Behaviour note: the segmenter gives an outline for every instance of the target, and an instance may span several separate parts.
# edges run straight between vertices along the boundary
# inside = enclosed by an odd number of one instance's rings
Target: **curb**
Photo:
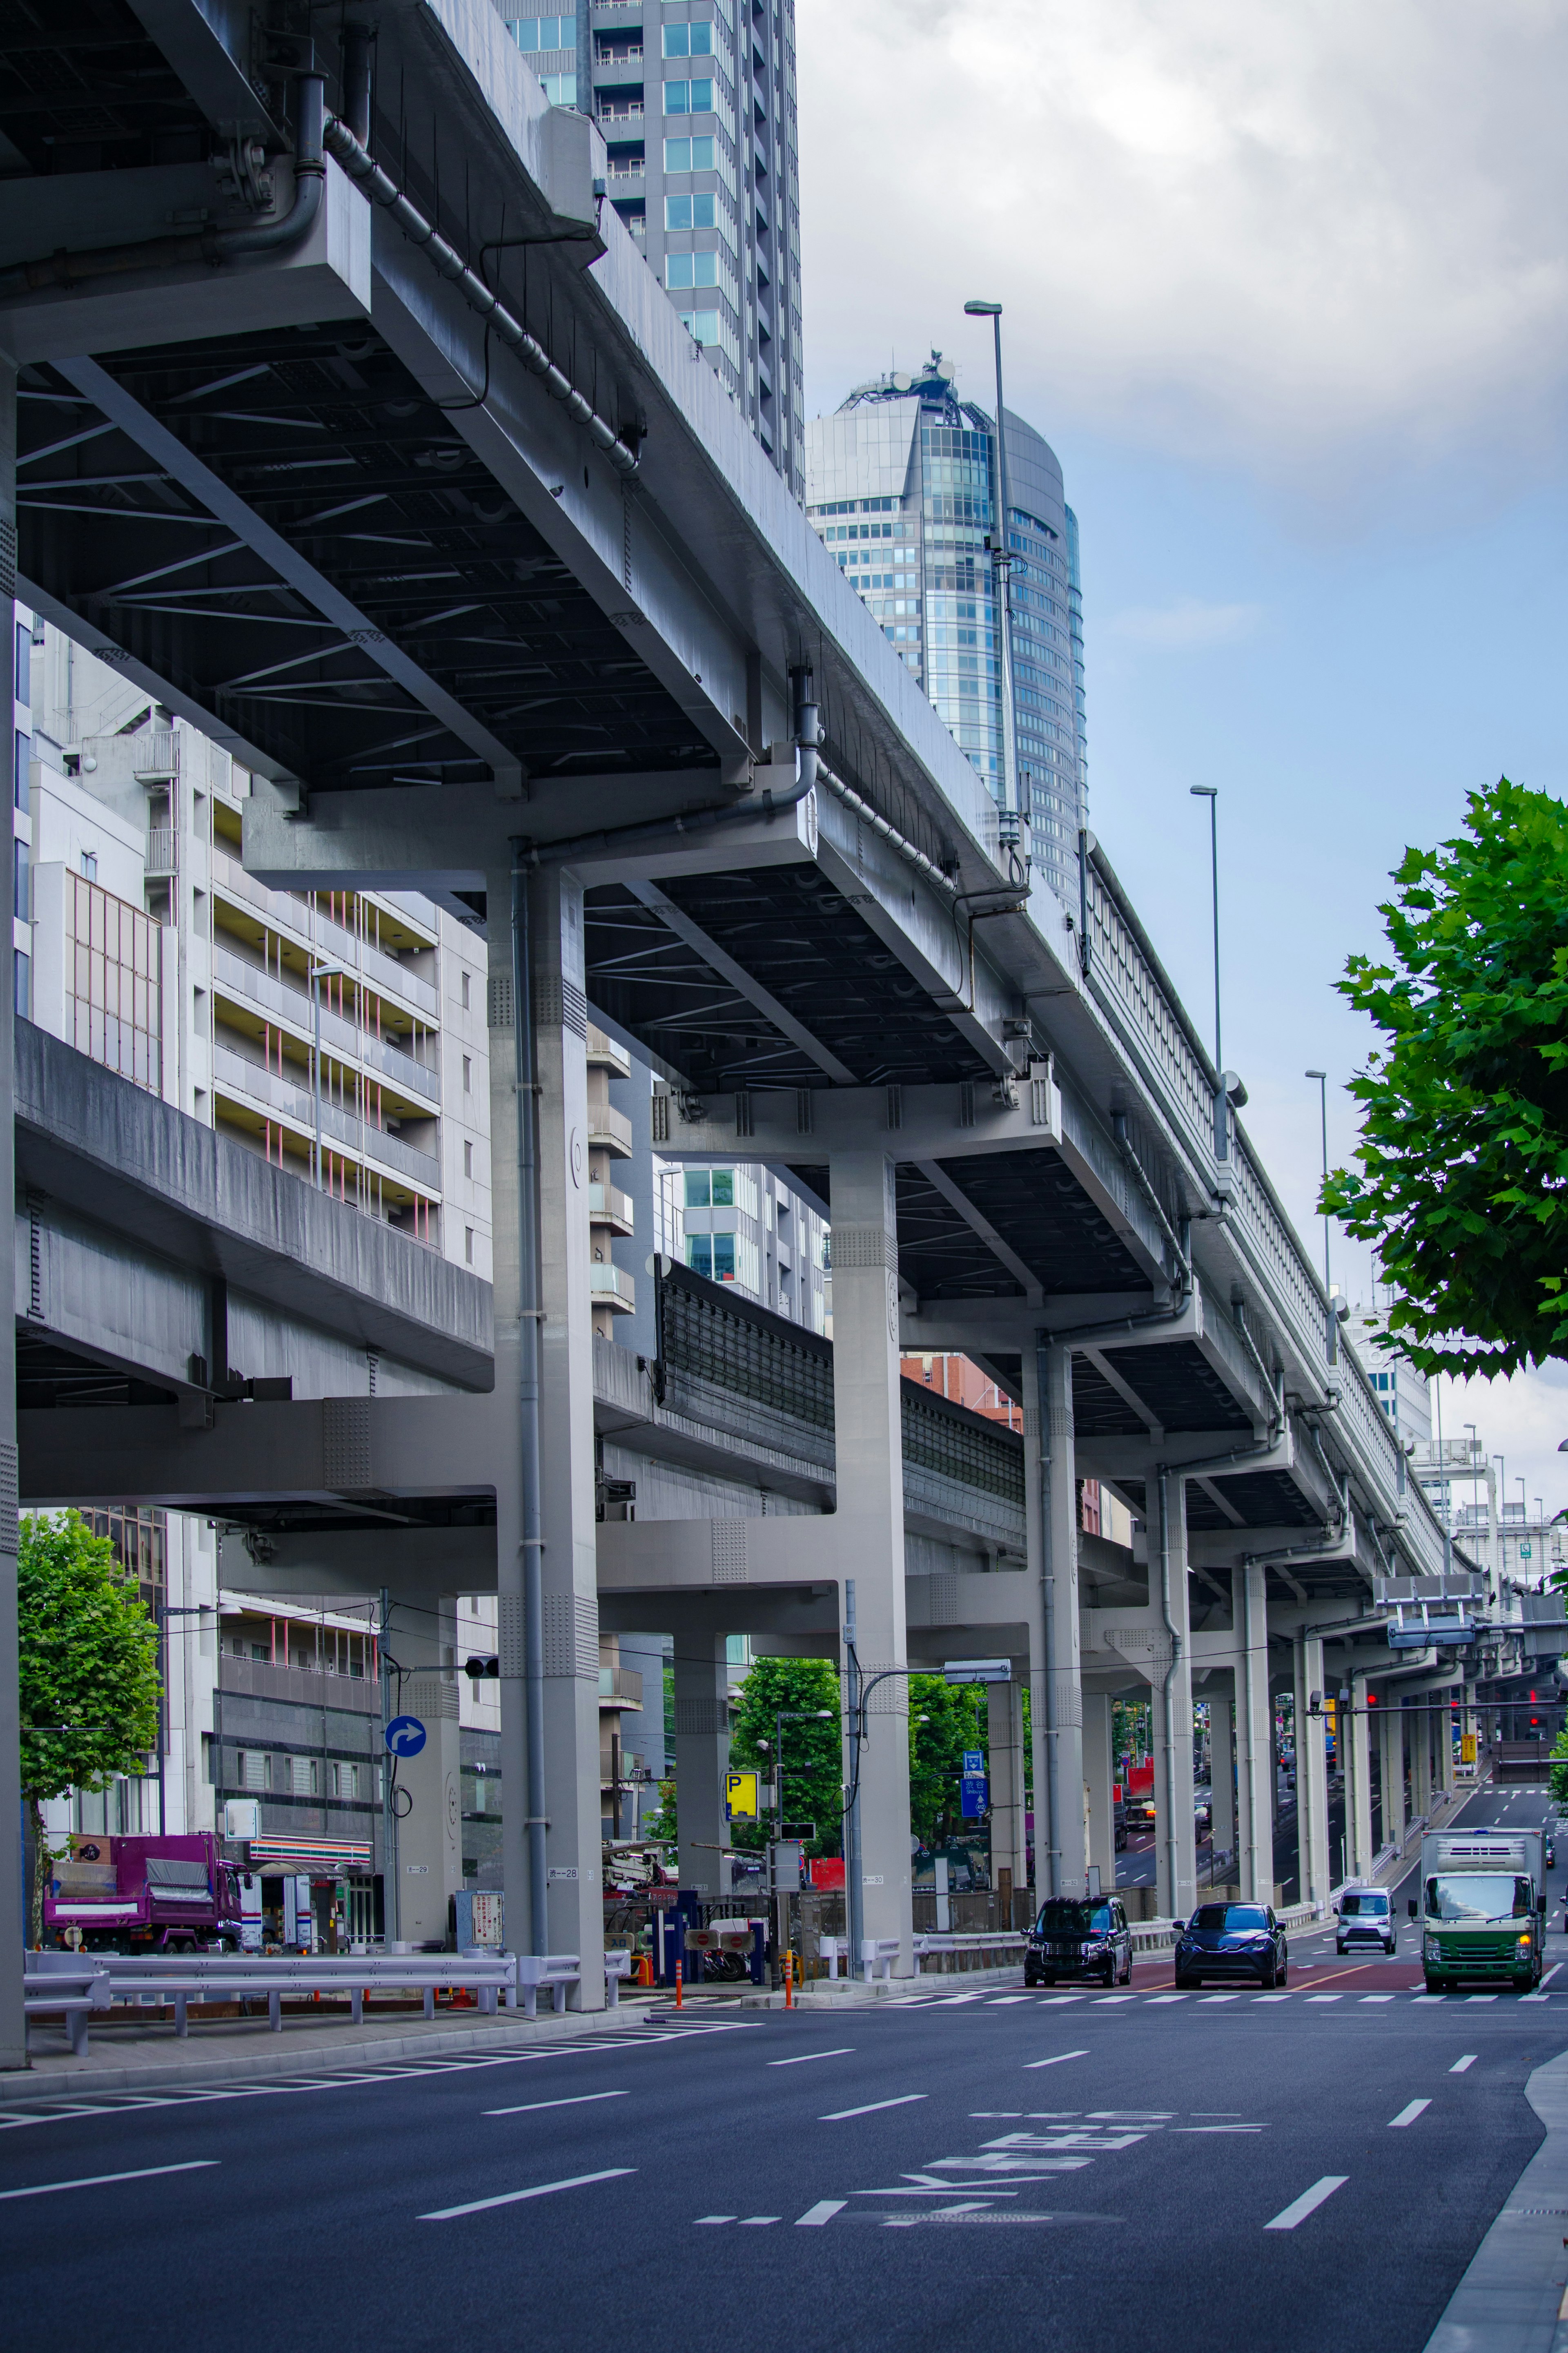
[[[1546,2139],[1524,2168],[1478,2249],[1426,2347],[1426,2353],[1568,2353],[1568,2321],[1561,2316],[1568,2299],[1568,2250],[1564,2244],[1568,2211],[1568,2057],[1567,2053],[1534,2070],[1524,2086],[1526,2098],[1546,2128]]]

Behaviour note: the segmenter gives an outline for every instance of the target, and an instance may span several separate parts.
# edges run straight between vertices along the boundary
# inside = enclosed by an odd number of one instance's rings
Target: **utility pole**
[[[850,1951],[850,1970],[858,1972],[863,1932],[863,1891],[860,1830],[859,1778],[862,1734],[860,1673],[857,1654],[856,1580],[847,1577],[844,1588],[844,1642],[848,1677],[847,1704],[849,1786],[845,1824],[847,1924]]]
[[[397,1880],[396,1833],[393,1795],[393,1763],[384,1740],[381,1767],[382,1778],[384,1915],[384,1947],[388,1950],[399,1940],[400,1913]],[[380,1619],[378,1657],[383,1731],[391,1720],[391,1673],[386,1645],[391,1616],[390,1590],[384,1587],[380,1589]]]

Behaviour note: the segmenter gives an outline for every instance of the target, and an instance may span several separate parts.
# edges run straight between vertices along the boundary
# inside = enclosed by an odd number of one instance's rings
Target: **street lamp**
[[[1003,306],[998,302],[973,299],[963,304],[966,316],[990,318],[994,330],[996,421],[995,505],[992,545],[994,594],[1000,616],[1003,703],[1003,748],[1000,798],[1003,809],[1015,808],[1021,822],[1026,814],[1016,772],[1011,601],[1011,555],[1008,533],[1010,509],[1006,464],[1000,322]],[[1020,850],[1023,828],[1020,821]]]
[[[314,1051],[314,1114],[315,1182],[317,1189],[322,1189],[322,1103],[321,1018],[321,982],[328,976],[347,976],[347,968],[339,962],[312,963],[310,969],[313,1000]]]
[[[1190,786],[1190,796],[1209,801],[1211,827],[1211,907],[1213,941],[1215,1058],[1216,1090],[1215,1103],[1215,1151],[1216,1159],[1228,1157],[1228,1104],[1222,1047],[1219,916],[1218,910],[1217,834],[1217,788],[1207,786]]]
[[[1332,1366],[1337,1360],[1337,1321],[1332,1303],[1331,1268],[1331,1221],[1325,1208],[1323,1218],[1324,1276],[1327,1323],[1325,1339],[1327,1361]],[[1326,1071],[1312,1069],[1305,1071],[1304,1076],[1320,1083],[1321,1152],[1321,1172],[1325,1186],[1329,1171],[1326,1111]]]

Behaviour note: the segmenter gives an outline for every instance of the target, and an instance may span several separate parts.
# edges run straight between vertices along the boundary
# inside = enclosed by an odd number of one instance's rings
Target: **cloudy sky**
[[[1340,1090],[1369,1039],[1331,987],[1352,949],[1377,944],[1377,906],[1403,847],[1453,832],[1468,790],[1502,772],[1567,797],[1568,272],[1563,237],[1568,161],[1561,123],[1568,22],[1562,0],[1295,0],[1290,7],[1193,0],[797,0],[808,414],[831,410],[855,383],[938,345],[961,362],[960,389],[990,403],[989,336],[962,311],[974,294],[1004,301],[1009,401],[1053,441],[1082,528],[1092,823],[1199,1018],[1210,1019],[1206,824],[1193,782],[1220,788],[1226,1060],[1249,1086],[1247,1123],[1312,1247],[1320,1114],[1306,1067],[1323,1066]],[[1568,1504],[1568,1369],[1557,1366],[1507,1385],[1443,1385],[1446,1435],[1472,1419],[1533,1499]],[[1333,1236],[1334,1277],[1369,1297],[1366,1250]],[[1354,1106],[1331,1092],[1331,1153],[1349,1152]]]

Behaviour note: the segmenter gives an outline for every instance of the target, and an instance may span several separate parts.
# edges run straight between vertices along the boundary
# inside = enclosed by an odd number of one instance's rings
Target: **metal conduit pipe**
[[[1130,1141],[1126,1113],[1119,1110],[1112,1113],[1113,1136],[1120,1155],[1131,1174],[1175,1255],[1184,1278],[1184,1291],[1191,1289],[1192,1272],[1188,1252],[1190,1244],[1185,1237],[1179,1236],[1158,1195],[1157,1190]]]
[[[294,200],[288,213],[252,227],[202,231],[77,252],[63,250],[0,270],[0,298],[69,286],[107,276],[182,266],[199,261],[216,264],[241,255],[286,251],[300,241],[313,225],[321,206],[324,182],[323,141],[324,77],[313,70],[297,75],[294,81],[296,135]]]
[[[439,274],[456,288],[462,299],[518,355],[625,476],[634,476],[638,470],[638,456],[574,386],[530,332],[485,284],[373,159],[353,130],[340,118],[328,118],[324,132],[325,150],[375,205],[387,211],[407,240],[423,249]]]
[[[539,1344],[541,1253],[537,1153],[537,1100],[527,876],[519,842],[512,845],[510,931],[519,1180],[520,1409],[524,1678],[526,1698],[527,1810],[531,1954],[548,1954],[547,1804],[543,1715],[543,1635]]]
[[[922,851],[900,834],[865,800],[824,765],[818,765],[818,780],[863,823],[886,840],[895,852],[912,865],[936,888],[952,897],[958,896],[956,880],[943,873]]]

